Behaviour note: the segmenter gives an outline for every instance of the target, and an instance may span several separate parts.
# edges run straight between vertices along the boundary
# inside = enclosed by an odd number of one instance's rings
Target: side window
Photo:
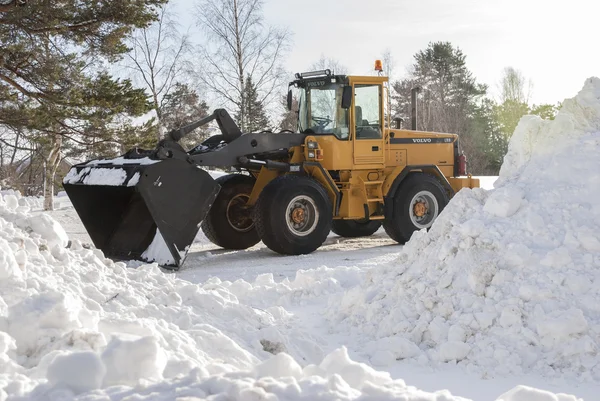
[[[355,117],[356,139],[382,139],[382,134],[380,124],[380,85],[355,85]]]

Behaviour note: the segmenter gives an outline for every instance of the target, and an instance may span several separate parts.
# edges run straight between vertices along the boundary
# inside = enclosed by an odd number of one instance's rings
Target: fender
[[[385,219],[392,218],[391,213],[393,209],[393,199],[399,187],[409,174],[415,172],[423,172],[437,177],[440,181],[440,182],[448,192],[450,197],[454,196],[455,192],[450,184],[437,165],[407,165],[394,180],[390,188],[384,197],[384,204],[386,205],[385,212]]]
[[[303,170],[308,172],[324,186],[328,193],[332,202],[333,208],[333,217],[339,216],[339,211],[341,203],[342,194],[329,173],[323,167],[320,163],[316,162],[311,162],[307,161],[303,163]]]

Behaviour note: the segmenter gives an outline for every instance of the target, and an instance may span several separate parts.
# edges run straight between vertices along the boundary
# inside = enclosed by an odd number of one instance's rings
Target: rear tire
[[[350,238],[359,237],[370,236],[376,232],[381,226],[381,221],[377,220],[333,220],[332,225],[332,232],[342,237]]]
[[[332,214],[332,205],[325,189],[321,184],[310,178],[302,176],[287,175],[278,177],[271,181],[263,190],[256,205],[254,219],[257,231],[264,244],[270,249],[278,253],[288,255],[297,255],[311,253],[322,245],[331,230]]]
[[[222,187],[208,214],[201,224],[201,228],[208,239],[216,245],[225,249],[239,250],[248,248],[256,244],[260,241],[253,219],[253,209],[245,206],[245,202],[248,200],[255,182],[254,177],[238,174],[231,174],[219,177],[215,181]]]
[[[429,174],[419,173],[413,173],[408,176],[400,185],[393,198],[393,206],[392,210],[386,210],[386,216],[391,216],[391,218],[385,220],[383,226],[387,234],[394,240],[401,244],[406,243],[415,231],[420,230],[424,228],[428,230],[445,207],[449,201],[448,195],[445,189],[437,179]],[[390,208],[387,204],[385,208]]]

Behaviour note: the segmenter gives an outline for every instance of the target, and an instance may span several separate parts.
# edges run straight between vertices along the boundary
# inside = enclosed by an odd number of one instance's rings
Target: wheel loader
[[[382,75],[366,76],[335,75],[330,70],[296,73],[289,87],[287,102],[291,110],[292,90],[298,93],[298,131],[243,133],[225,109],[217,109],[209,116],[182,128],[171,130],[153,150],[133,149],[113,160],[94,160],[74,166],[63,180],[64,187],[93,242],[107,257],[119,260],[139,260],[158,263],[167,268],[177,269],[181,266],[198,231],[202,229],[207,238],[219,247],[236,250],[249,248],[261,241],[274,252],[286,255],[308,254],[318,249],[331,231],[343,237],[370,236],[382,226],[389,237],[403,245],[415,231],[429,228],[455,193],[461,189],[478,187],[480,182],[466,173],[466,158],[460,148],[458,134],[416,131],[417,87],[413,92],[411,130],[385,123],[384,112],[388,78]],[[180,139],[193,130],[212,121],[216,122],[221,131],[188,151],[179,144]],[[210,167],[226,168],[233,173],[214,178],[206,171]]]

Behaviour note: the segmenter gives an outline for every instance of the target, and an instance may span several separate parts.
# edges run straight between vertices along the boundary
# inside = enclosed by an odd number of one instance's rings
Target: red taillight
[[[465,155],[463,154],[461,154],[458,159],[459,159],[458,167],[458,174],[459,176],[463,176],[467,175],[467,160]]]

